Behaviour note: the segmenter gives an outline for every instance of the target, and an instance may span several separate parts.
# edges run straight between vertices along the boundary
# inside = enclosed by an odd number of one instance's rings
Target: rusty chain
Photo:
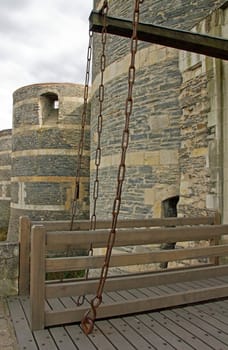
[[[105,53],[107,38],[107,23],[108,5],[108,1],[105,0],[102,7],[100,11],[102,13],[103,17],[102,33],[101,34],[102,51],[100,59],[100,77],[99,94],[98,98],[99,102],[99,110],[97,124],[97,145],[95,157],[95,177],[93,189],[93,211],[91,216],[90,227],[91,231],[96,229],[96,210],[97,202],[99,195],[99,169],[101,161],[101,139],[103,123],[103,113],[104,91],[104,74],[106,66],[106,57]],[[83,304],[85,300],[85,295],[80,295],[77,300],[77,305],[79,306]],[[93,245],[91,242],[88,252],[88,256],[93,256]],[[85,273],[85,280],[88,280],[89,274],[89,269],[87,269]]]
[[[87,116],[87,111],[89,92],[90,73],[90,69],[92,57],[92,47],[93,35],[92,31],[89,31],[89,42],[87,52],[87,62],[85,79],[84,92],[84,97],[82,114],[81,119],[81,130],[79,143],[78,148],[77,164],[75,180],[75,188],[74,195],[72,203],[72,215],[71,219],[70,230],[74,229],[73,228],[74,220],[76,216],[78,207],[79,195],[79,191],[81,171],[83,155],[84,147],[85,131]]]
[[[99,103],[99,111],[97,123],[97,147],[95,157],[95,169],[96,167],[95,175],[95,179],[93,189],[93,212],[91,218],[91,229],[94,230],[96,229],[96,207],[99,194],[99,169],[101,161],[101,139],[103,123],[103,113],[104,91],[104,74],[106,66],[106,56],[105,52],[107,39],[107,23],[108,5],[108,1],[104,1],[101,11],[103,18],[102,32],[101,35],[102,51],[100,59],[100,74],[99,97],[98,95]]]
[[[121,151],[121,159],[120,164],[118,169],[117,180],[117,185],[116,194],[113,205],[112,218],[112,222],[107,244],[106,252],[104,262],[101,271],[99,283],[95,297],[91,300],[90,304],[90,308],[84,316],[81,322],[81,326],[85,334],[89,334],[92,332],[97,313],[97,310],[102,301],[102,295],[104,288],[108,272],[112,250],[115,242],[116,234],[117,221],[120,209],[121,200],[122,194],[122,189],[125,177],[126,167],[126,154],[129,142],[129,131],[130,117],[132,113],[133,105],[133,87],[135,80],[135,60],[137,49],[138,38],[137,35],[137,31],[139,20],[139,10],[140,6],[143,2],[143,0],[135,0],[135,5],[133,17],[133,28],[131,40],[131,60],[128,72],[128,93],[125,106],[125,124],[122,136]]]

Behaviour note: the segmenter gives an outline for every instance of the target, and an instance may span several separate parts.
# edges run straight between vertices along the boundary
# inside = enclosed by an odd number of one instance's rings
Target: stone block
[[[178,150],[161,150],[160,153],[160,163],[161,165],[165,165],[178,164],[179,160],[179,154]]]

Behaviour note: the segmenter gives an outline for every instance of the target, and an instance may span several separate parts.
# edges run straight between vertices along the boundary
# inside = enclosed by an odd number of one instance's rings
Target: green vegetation
[[[5,241],[7,238],[7,234],[8,228],[6,227],[2,228],[0,228],[0,241]]]
[[[85,274],[85,271],[83,270],[79,270],[81,271],[74,271],[56,272],[50,272],[46,274],[46,280],[57,280],[72,279],[83,278]]]

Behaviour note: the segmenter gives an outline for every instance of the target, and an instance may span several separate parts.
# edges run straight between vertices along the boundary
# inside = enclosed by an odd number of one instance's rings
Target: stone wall
[[[12,149],[11,206],[10,221],[8,235],[10,241],[18,239],[18,220],[21,215],[27,215],[33,220],[66,220],[71,218],[71,206],[74,193],[75,179],[78,150],[81,128],[81,116],[83,97],[83,86],[69,83],[52,83],[47,84],[36,84],[18,89],[14,94],[14,101]],[[80,218],[87,218],[89,214],[89,140],[90,134],[89,125],[90,121],[88,117],[85,133],[85,147],[82,162],[79,208]]]
[[[224,109],[222,103],[222,80],[222,64],[221,60],[191,53],[180,52],[179,62],[183,80],[179,99],[182,110],[181,125],[180,169],[181,173],[180,201],[178,206],[180,214],[192,214],[190,215],[205,214],[211,210],[219,210],[223,215],[223,152],[222,148],[223,132],[223,115]],[[198,24],[194,29],[195,31],[211,35],[222,35],[222,29],[226,8],[215,11]]]
[[[124,185],[120,217],[158,217],[162,215],[162,201],[171,197],[180,196],[178,207],[178,215],[205,215],[211,210],[224,208],[227,213],[228,163],[226,153],[228,126],[226,115],[227,107],[227,96],[228,65],[221,61],[160,46],[140,42],[136,60],[137,77],[134,92],[134,109],[130,125],[130,141],[127,159],[127,171]],[[12,200],[10,225],[8,240],[18,240],[18,219],[20,215],[29,215],[31,219],[69,219],[74,182],[76,158],[80,127],[82,87],[74,84],[36,84],[17,90],[14,95],[14,108],[12,150]],[[105,90],[104,119],[102,141],[102,160],[99,175],[100,192],[97,207],[97,217],[104,219],[111,217],[116,185],[117,170],[120,160],[120,145],[124,123],[124,112],[127,89],[127,78],[129,63],[129,40],[113,36],[108,36],[107,55],[107,65],[105,73]],[[184,29],[190,29],[215,35],[227,36],[227,13],[225,4],[221,10],[213,10],[228,1],[201,0],[195,1],[159,1],[149,4],[145,1],[142,6],[141,20]],[[87,126],[80,195],[81,217],[89,218],[89,183],[92,191],[95,167],[94,163],[97,134],[96,130],[97,126],[98,104],[100,35],[95,35],[95,47],[93,69],[91,137],[89,122]],[[6,241],[0,244],[0,295],[8,295],[17,293],[18,268],[18,243]],[[112,0],[110,4],[110,15],[131,19],[133,2],[129,0],[123,1]],[[10,176],[10,170],[5,153],[0,153],[1,179],[6,175]],[[2,152],[9,151],[3,148],[10,145],[10,136],[0,133],[0,148]],[[8,190],[0,182],[2,198],[8,196]],[[4,136],[8,137],[9,144],[1,142]],[[50,106],[58,100],[55,110]],[[102,1],[95,1],[97,7]],[[89,168],[90,155],[91,179]],[[89,143],[91,139],[91,152]]]
[[[13,295],[17,294],[18,290],[18,279],[19,273],[18,269],[19,263],[19,247],[18,243],[8,242],[0,242],[0,296],[4,296]]]
[[[7,229],[9,220],[10,212],[11,189],[11,165],[12,135],[12,130],[4,130],[0,132],[0,229]]]
[[[196,188],[193,180],[186,186],[193,187],[195,192],[189,195],[194,197],[189,208],[182,202],[182,213],[186,210],[188,214],[195,213],[192,206],[199,200],[199,207],[207,211],[206,204],[206,196],[211,187],[208,178],[209,174],[208,170],[204,171],[207,157],[204,149],[208,147],[208,132],[205,117],[209,108],[206,96],[207,90],[207,78],[202,75],[195,81],[191,91],[191,86],[184,86],[183,76],[179,66],[179,51],[165,47],[140,42],[136,60],[136,81],[134,89],[134,104],[130,127],[130,140],[127,158],[127,168],[121,207],[120,217],[158,217],[162,215],[162,200],[184,194],[185,188],[184,167],[188,167],[186,171],[192,170],[183,147],[184,130],[188,132],[186,128],[187,120],[181,113],[184,106],[185,94],[191,94],[195,98],[200,93],[204,94],[192,113],[199,111],[199,116],[194,124],[197,134],[195,142],[198,146],[193,146],[196,162],[201,168],[195,167],[193,177],[198,173],[206,177],[200,181],[204,189],[202,194],[200,183]],[[112,216],[112,207],[116,186],[117,169],[120,162],[120,146],[124,121],[125,102],[127,95],[127,78],[130,59],[130,40],[109,35],[106,50],[107,60],[107,65],[105,73],[105,87],[104,122],[102,140],[102,162],[100,172],[100,200],[97,205],[98,216],[107,218]],[[160,24],[189,30],[225,1],[174,1],[153,1],[152,5],[145,1],[141,7],[141,21]],[[96,34],[94,48],[92,100],[91,141],[91,174],[94,175],[94,160],[96,144],[96,119],[98,112],[97,102],[100,76],[99,67],[100,36]],[[119,2],[114,0],[110,2],[109,15],[127,18],[132,18],[132,1]],[[100,6],[102,2],[96,1],[96,6]],[[189,130],[189,138],[192,131]]]
[[[220,74],[220,78],[219,83],[222,87],[220,96],[218,96],[218,101],[223,102],[220,104],[215,104],[215,108],[219,109],[222,116],[222,124],[221,128],[222,140],[222,144],[218,145],[220,146],[221,153],[223,156],[223,175],[222,173],[223,179],[222,186],[223,196],[222,200],[223,214],[223,222],[227,224],[228,222],[228,163],[228,116],[228,97],[227,99],[228,93],[228,61],[222,61],[218,66],[217,70],[219,70]],[[228,3],[227,7],[224,11],[222,18],[221,35],[227,38],[228,36]],[[221,108],[221,104],[222,106],[222,111]]]

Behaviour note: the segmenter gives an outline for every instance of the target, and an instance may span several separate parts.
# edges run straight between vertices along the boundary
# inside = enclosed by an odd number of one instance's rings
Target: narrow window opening
[[[40,108],[42,124],[56,123],[58,121],[59,107],[59,102],[58,95],[54,93],[50,92],[48,92],[46,93],[41,95],[40,98]]]
[[[171,197],[163,201],[162,200],[162,205],[163,217],[177,217],[177,205],[179,200],[179,196],[174,196],[176,197]]]
[[[54,103],[54,107],[53,105],[54,109],[59,109],[59,100],[55,100]]]

